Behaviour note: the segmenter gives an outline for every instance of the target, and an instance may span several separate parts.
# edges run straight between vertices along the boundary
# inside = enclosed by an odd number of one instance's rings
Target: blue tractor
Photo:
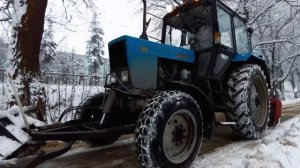
[[[124,134],[133,134],[138,158],[143,167],[161,167],[174,168],[189,167],[197,155],[204,137],[210,138],[213,126],[217,122],[215,112],[222,112],[226,117],[226,121],[220,123],[229,125],[237,136],[244,139],[259,139],[263,135],[269,116],[269,97],[268,90],[270,86],[270,78],[266,64],[262,57],[253,55],[250,41],[252,30],[246,27],[244,19],[218,0],[198,0],[188,1],[177,7],[171,12],[164,16],[163,20],[162,35],[160,43],[149,41],[146,31],[149,24],[146,20],[146,2],[143,0],[144,5],[143,32],[140,38],[125,36],[119,37],[109,43],[109,49],[111,73],[106,77],[105,92],[96,94],[88,99],[79,106],[68,110],[61,115],[60,122],[69,111],[76,109],[76,114],[73,120],[35,130],[31,132],[33,139],[40,140],[60,140],[69,141],[82,139],[98,145],[104,145],[112,143]]]

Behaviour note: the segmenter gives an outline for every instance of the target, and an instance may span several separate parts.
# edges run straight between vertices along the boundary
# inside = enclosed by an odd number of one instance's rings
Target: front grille
[[[115,72],[128,67],[127,58],[126,45],[126,41],[122,41],[114,44],[109,47],[110,61],[110,67],[112,72]]]

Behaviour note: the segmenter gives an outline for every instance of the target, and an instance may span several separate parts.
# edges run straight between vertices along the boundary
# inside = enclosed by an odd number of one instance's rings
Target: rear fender
[[[253,55],[250,53],[245,53],[247,54],[242,54],[236,55],[232,61],[232,65],[230,67],[231,70],[237,68],[235,67],[240,66],[246,64],[256,64],[260,66],[264,72],[265,77],[266,75],[267,84],[268,82],[268,87],[271,88],[271,83],[270,76],[267,65],[265,61],[262,57],[258,57]]]
[[[169,90],[177,90],[182,91],[191,95],[197,102],[201,110],[203,119],[203,123],[204,135],[205,137],[210,138],[211,136],[212,128],[214,120],[214,112],[212,104],[209,100],[207,96],[198,88],[193,85],[181,82],[175,81],[171,81],[166,83],[166,89]]]

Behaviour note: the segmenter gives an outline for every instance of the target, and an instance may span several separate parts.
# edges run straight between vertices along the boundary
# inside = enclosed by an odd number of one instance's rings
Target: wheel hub
[[[255,105],[258,106],[260,105],[260,99],[258,95],[256,95],[255,100]]]
[[[178,124],[180,125],[177,125],[172,133],[173,137],[172,142],[175,143],[176,146],[182,145],[183,143],[183,141],[187,140],[187,137],[185,133],[186,132],[188,131],[184,129],[182,125]]]
[[[264,81],[260,78],[256,77],[255,79],[254,77],[253,83],[251,87],[251,106],[252,114],[256,124],[260,127],[263,126],[265,119],[267,111],[268,105],[267,98],[268,100],[267,92],[266,94],[264,88],[261,87],[264,86]]]
[[[190,111],[186,110],[179,110],[173,114],[168,121],[165,128],[163,135],[163,146],[164,152],[169,161],[176,164],[180,163],[187,159],[191,154],[195,146],[197,138],[197,132],[196,121]]]

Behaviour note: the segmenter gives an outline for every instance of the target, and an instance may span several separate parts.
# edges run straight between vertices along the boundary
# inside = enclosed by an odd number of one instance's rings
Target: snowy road
[[[274,134],[281,134],[289,125],[287,126],[281,126],[277,128],[268,128],[266,132],[266,137],[261,141],[239,141],[231,134],[231,130],[227,127],[221,126],[215,128],[211,139],[205,139],[200,153],[193,166],[194,168],[207,167],[243,167],[251,166],[251,159],[244,159],[245,156],[251,158],[251,154],[257,152],[252,150],[253,149],[265,141],[273,137],[274,138]],[[51,167],[60,168],[88,168],[131,168],[140,167],[136,158],[132,141],[132,139],[120,141],[108,147],[88,148],[86,146],[69,151],[68,153],[56,159],[45,162],[37,167],[39,168],[47,168]],[[292,120],[300,120],[296,117],[300,114],[300,104],[295,105],[290,105],[285,107],[284,110],[282,120],[284,122],[292,118]],[[271,162],[272,167],[276,167],[276,162]],[[266,161],[265,160],[266,164],[271,164]],[[283,165],[278,163],[279,165]]]

